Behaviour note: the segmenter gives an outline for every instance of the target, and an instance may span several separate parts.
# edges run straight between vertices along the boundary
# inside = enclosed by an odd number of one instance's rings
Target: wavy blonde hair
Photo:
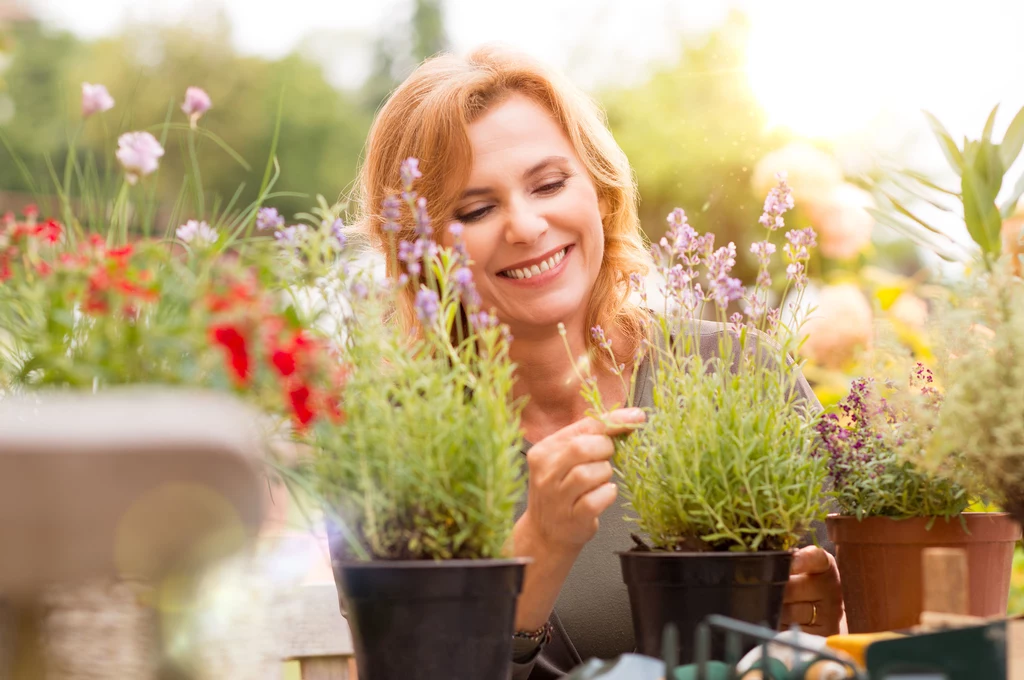
[[[616,327],[623,342],[615,349],[619,362],[632,357],[644,335],[646,312],[629,300],[631,274],[645,275],[651,264],[638,217],[636,184],[629,162],[609,131],[603,112],[592,99],[562,77],[523,55],[499,47],[484,46],[464,57],[443,54],[424,61],[392,94],[377,114],[369,134],[359,178],[356,229],[388,257],[388,273],[395,276],[400,268],[388,250],[381,205],[387,196],[401,193],[399,171],[402,160],[417,157],[423,174],[415,190],[427,199],[430,216],[437,233],[451,222],[456,202],[469,179],[473,156],[467,126],[514,94],[525,95],[549,111],[565,133],[591,177],[603,206],[604,258],[588,304],[587,326]],[[414,240],[412,215],[404,214],[398,239]],[[400,312],[403,319],[411,321],[412,298]],[[587,334],[592,354],[597,343]],[[597,360],[604,363],[608,358],[597,352]]]

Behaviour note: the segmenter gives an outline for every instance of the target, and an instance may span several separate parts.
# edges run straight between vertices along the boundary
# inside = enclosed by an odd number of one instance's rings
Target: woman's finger
[[[810,602],[828,599],[831,582],[826,575],[810,574],[795,574],[790,576],[785,589],[784,598],[784,603]]]
[[[604,511],[613,504],[617,496],[617,486],[612,483],[606,483],[579,497],[572,507],[572,518],[583,518],[597,520]]]
[[[576,465],[565,477],[559,489],[560,493],[567,499],[574,501],[586,493],[598,487],[611,481],[614,472],[612,466],[606,461],[598,461]]]
[[[797,551],[794,556],[791,566],[791,574],[813,574],[824,573],[830,571],[832,567],[832,562],[828,553],[822,548],[815,546],[808,546]]]

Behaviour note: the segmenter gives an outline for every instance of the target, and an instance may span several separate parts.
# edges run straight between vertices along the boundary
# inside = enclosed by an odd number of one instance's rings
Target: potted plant
[[[825,462],[812,448],[817,403],[789,355],[799,320],[769,304],[770,266],[776,247],[770,238],[784,226],[783,214],[794,205],[783,176],[770,194],[761,221],[767,231],[766,239],[750,247],[760,266],[756,286],[749,293],[730,273],[737,254],[734,243],[715,249],[713,234],[698,235],[678,208],[669,217],[669,233],[652,248],[657,268],[665,282],[663,307],[655,316],[642,353],[650,353],[653,408],[644,426],[616,442],[615,462],[621,492],[632,509],[638,529],[635,548],[620,553],[622,572],[628,588],[638,651],[660,658],[662,632],[669,622],[678,627],[681,663],[692,660],[696,626],[709,614],[721,614],[749,622],[778,626],[793,550],[825,512]],[[794,292],[792,309],[798,309],[806,278],[805,267],[816,238],[811,228],[786,232],[787,281],[781,299]],[[596,414],[605,412],[595,384],[583,375],[584,393]],[[630,398],[638,386],[639,353],[629,387]],[[743,301],[746,313],[727,316],[729,305]],[[700,322],[712,310],[719,324]],[[647,299],[640,281],[634,281],[638,294]],[[704,268],[706,284],[698,283],[698,272]],[[715,654],[721,659],[722,647],[717,643]]]
[[[906,389],[900,390],[868,378],[854,379],[849,394],[817,424],[820,448],[829,462],[829,485],[834,489],[838,513],[827,517],[828,536],[835,543],[849,630],[854,633],[892,630],[917,625],[922,609],[921,567],[923,550],[932,547],[956,547],[966,550],[970,575],[969,598],[972,615],[993,616],[1005,612],[1014,545],[1021,535],[1020,527],[1005,513],[967,512],[979,499],[977,483],[967,474],[965,456],[953,451],[936,466],[924,461],[934,438],[936,420],[944,402],[931,371],[917,363]]]
[[[996,502],[1011,513],[1019,522],[1024,522],[1024,421],[1021,417],[1021,405],[1024,401],[1024,378],[1020,358],[1024,344],[1024,279],[1004,270],[982,278],[985,284],[974,299],[977,304],[972,340],[949,364],[946,397],[938,417],[937,434],[929,453],[932,464],[939,464],[952,455],[962,455],[967,469],[978,476],[993,493]]]
[[[518,443],[520,403],[512,403],[513,365],[508,356],[510,336],[489,312],[481,311],[457,225],[451,225],[455,248],[440,248],[432,240],[424,202],[412,188],[419,172],[413,158],[402,165],[405,205],[416,218],[418,239],[399,243],[396,235],[401,203],[396,196],[385,205],[392,251],[404,265],[401,275],[381,281],[354,266],[340,269],[337,277],[320,288],[326,303],[340,291],[350,310],[337,332],[345,369],[343,421],[320,421],[310,430],[316,454],[309,468],[311,487],[327,506],[332,561],[341,603],[351,627],[360,677],[371,680],[419,677],[498,678],[508,673],[516,602],[526,560],[505,558],[516,502],[524,487]],[[411,336],[387,315],[402,304],[402,295],[413,301],[416,333]]]

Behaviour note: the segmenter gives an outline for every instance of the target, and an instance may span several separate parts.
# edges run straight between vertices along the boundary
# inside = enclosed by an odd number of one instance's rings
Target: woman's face
[[[463,236],[484,308],[494,308],[500,320],[508,324],[518,338],[546,332],[556,323],[583,317],[602,262],[604,245],[601,209],[594,184],[567,137],[545,108],[518,94],[491,109],[468,128],[474,158],[469,181],[455,207],[455,219],[464,225]]]

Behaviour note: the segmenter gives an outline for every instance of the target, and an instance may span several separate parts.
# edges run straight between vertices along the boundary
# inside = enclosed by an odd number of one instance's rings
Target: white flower
[[[207,222],[203,221],[190,220],[176,229],[176,235],[178,239],[185,243],[201,246],[210,245],[216,242],[219,236],[217,230],[209,226]]]

